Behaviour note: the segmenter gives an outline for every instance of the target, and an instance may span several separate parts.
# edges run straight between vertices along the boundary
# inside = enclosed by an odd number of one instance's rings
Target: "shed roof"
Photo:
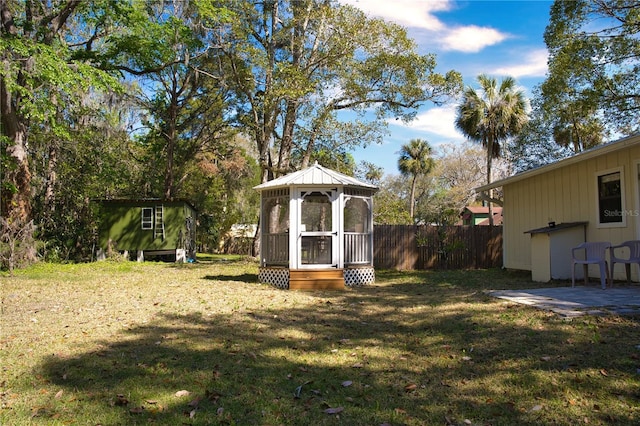
[[[465,209],[472,213],[477,214],[488,214],[489,211],[488,206],[466,206],[463,210],[463,214]],[[494,214],[501,213],[502,211],[502,207],[494,206],[493,208],[493,212]]]
[[[493,182],[476,188],[476,192],[482,192],[494,188],[500,187],[504,185],[509,184],[548,172],[566,166],[583,161],[632,146],[640,144],[640,133],[596,147],[550,164],[516,174],[510,177]]]
[[[374,191],[378,189],[375,185],[361,181],[355,178],[324,167],[317,163],[305,169],[291,173],[273,180],[264,183],[254,187],[254,189],[260,190],[299,185],[328,186],[335,185],[365,188]]]

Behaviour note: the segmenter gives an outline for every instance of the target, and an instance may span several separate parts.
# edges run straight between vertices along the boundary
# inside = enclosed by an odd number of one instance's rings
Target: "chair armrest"
[[[576,247],[572,248],[571,252],[572,256],[572,259],[577,260],[575,255],[576,251],[583,250],[585,250],[585,248],[582,244]]]

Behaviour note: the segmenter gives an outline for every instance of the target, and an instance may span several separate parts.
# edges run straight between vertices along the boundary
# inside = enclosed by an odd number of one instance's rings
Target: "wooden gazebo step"
[[[341,290],[345,289],[345,284],[343,270],[341,269],[298,269],[298,270],[289,270],[289,289],[296,290],[309,290],[332,289]]]

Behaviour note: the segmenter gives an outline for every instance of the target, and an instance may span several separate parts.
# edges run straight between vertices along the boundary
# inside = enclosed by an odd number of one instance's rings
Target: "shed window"
[[[153,229],[153,208],[147,208],[149,207],[145,208],[142,208],[142,218],[141,222],[142,224],[141,228],[144,230],[149,230]]]
[[[610,226],[623,225],[626,223],[624,205],[622,172],[620,170],[601,174],[597,176],[598,196],[598,224],[604,226]]]

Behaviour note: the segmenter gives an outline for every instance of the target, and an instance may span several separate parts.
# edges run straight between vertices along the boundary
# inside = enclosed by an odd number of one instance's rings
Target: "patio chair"
[[[611,247],[611,243],[607,242],[585,242],[572,249],[572,287],[575,287],[575,266],[580,264],[583,265],[584,271],[584,281],[586,286],[588,283],[588,264],[598,264],[600,269],[601,285],[604,290],[606,287],[606,280],[610,281],[610,277],[606,255],[607,250]],[[583,258],[577,257],[578,252],[582,251],[584,252]]]
[[[631,285],[631,265],[635,263],[640,266],[640,240],[635,240],[631,241],[627,241],[619,245],[610,247],[611,271],[611,276],[613,280],[614,266],[617,263],[622,263],[625,265],[627,281],[627,284]],[[630,257],[626,258],[617,256],[615,250],[624,248],[628,249]]]

